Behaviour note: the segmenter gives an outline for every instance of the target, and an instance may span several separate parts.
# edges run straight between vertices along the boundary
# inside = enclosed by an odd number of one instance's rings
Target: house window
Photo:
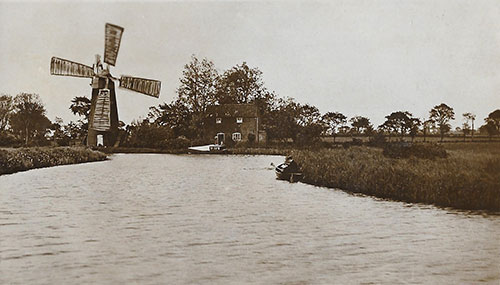
[[[235,141],[241,141],[241,133],[235,132],[237,133],[233,133],[232,136],[232,140]]]
[[[222,118],[216,118],[216,123],[218,124],[222,123]]]
[[[243,122],[243,118],[242,117],[238,117],[237,119],[236,117],[236,122],[238,123],[242,123]]]

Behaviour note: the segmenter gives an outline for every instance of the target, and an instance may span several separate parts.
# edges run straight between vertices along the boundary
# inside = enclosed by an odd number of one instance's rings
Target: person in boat
[[[295,173],[300,172],[298,164],[295,162],[291,156],[287,156],[285,163],[287,166],[284,171],[286,173]]]

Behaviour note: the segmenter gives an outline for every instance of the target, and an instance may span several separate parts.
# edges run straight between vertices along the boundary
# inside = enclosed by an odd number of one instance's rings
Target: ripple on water
[[[500,245],[497,238],[500,233],[500,216],[489,213],[440,209],[432,206],[395,202],[297,183],[293,184],[275,180],[273,169],[267,169],[271,162],[279,163],[284,157],[271,156],[117,155],[113,155],[111,161],[42,169],[0,177],[3,198],[0,207],[0,283],[79,283],[84,284],[107,283],[171,283],[176,284],[209,283],[224,284],[247,283],[273,284],[348,283],[372,284],[403,283],[428,284],[499,283]]]

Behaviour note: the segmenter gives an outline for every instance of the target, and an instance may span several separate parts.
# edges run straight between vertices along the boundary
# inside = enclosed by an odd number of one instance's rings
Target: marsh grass
[[[291,151],[290,149],[270,148],[261,148],[256,147],[252,148],[231,148],[227,151],[231,154],[238,154],[257,155],[285,155]]]
[[[59,165],[72,164],[96,161],[101,161],[106,159],[106,155],[100,152],[91,150],[83,147],[36,147],[32,148],[0,149],[0,174],[7,174],[37,168],[47,167]]]
[[[297,150],[292,152],[293,157],[300,165],[305,175],[304,182],[320,186],[338,188],[348,191],[408,202],[419,202],[463,209],[471,209],[500,210],[500,153],[495,146],[488,145],[479,151],[476,147],[460,146],[446,147],[448,151],[448,158],[426,159],[421,159],[413,157],[402,159],[384,157],[381,149],[366,147],[352,147],[348,149],[327,149],[310,151],[304,150]]]

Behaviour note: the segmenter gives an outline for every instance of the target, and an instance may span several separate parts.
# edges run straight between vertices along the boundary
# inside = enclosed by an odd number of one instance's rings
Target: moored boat
[[[208,144],[210,145],[197,146],[189,147],[188,149],[194,153],[225,153],[227,150],[225,146],[224,145],[214,144]]]

